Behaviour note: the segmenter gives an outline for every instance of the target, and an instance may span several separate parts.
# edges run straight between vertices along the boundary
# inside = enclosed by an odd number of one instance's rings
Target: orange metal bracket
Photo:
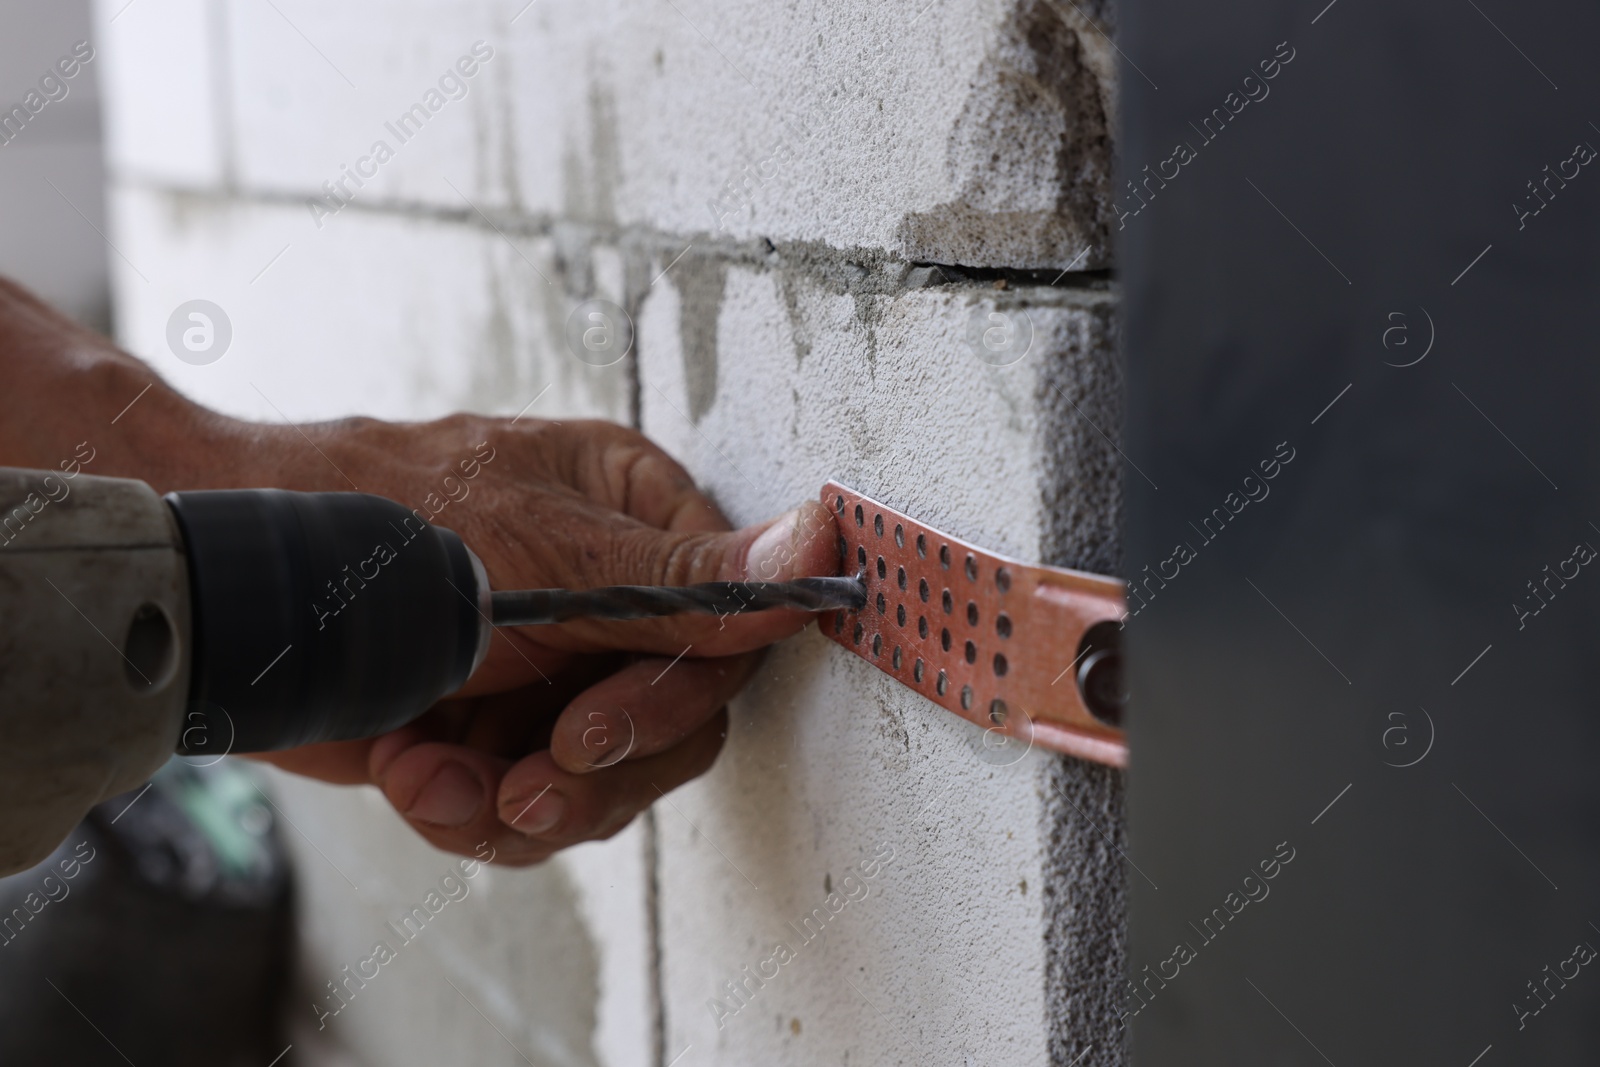
[[[834,511],[843,573],[862,573],[869,601],[861,611],[840,611],[819,621],[824,634],[934,702],[979,725],[1077,757],[1119,767],[1127,766],[1127,744],[1121,721],[1119,620],[1125,616],[1124,583],[1113,578],[1006,559],[938,531],[831,481],[822,490],[822,502]]]

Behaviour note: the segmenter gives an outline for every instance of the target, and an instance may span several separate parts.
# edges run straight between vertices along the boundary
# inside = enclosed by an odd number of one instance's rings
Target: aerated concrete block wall
[[[824,0],[797,4],[715,0],[135,0],[105,0],[97,9],[111,171],[110,238],[120,339],[195,397],[241,416],[299,421],[357,413],[410,420],[454,411],[610,418],[639,425],[684,461],[736,522],[766,519],[837,479],[954,534],[1019,557],[1117,573],[1120,512],[1112,164],[1116,109],[1110,4],[1045,0]],[[272,776],[299,869],[302,943],[294,1054],[307,1064],[864,1064],[1103,1065],[1123,1062],[1118,1013],[1123,928],[1120,775],[1044,752],[1007,748],[810,631],[773,649],[732,715],[719,764],[610,842],[574,849],[536,870],[487,869],[321,1030],[311,1003],[449,871],[452,860],[415,839],[375,793]],[[194,367],[167,349],[167,318],[190,299],[213,300],[230,318],[234,340],[221,360]],[[596,307],[633,338],[628,358],[605,365],[568,340]]]

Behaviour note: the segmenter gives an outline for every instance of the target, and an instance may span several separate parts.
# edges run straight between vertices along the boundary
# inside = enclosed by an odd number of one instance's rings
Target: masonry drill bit
[[[495,626],[516,626],[557,623],[578,618],[624,620],[680,614],[728,615],[779,608],[817,612],[844,608],[858,610],[866,605],[866,586],[859,577],[813,577],[784,582],[711,582],[683,587],[619,586],[576,591],[558,589],[502,591],[492,592],[492,621]]]

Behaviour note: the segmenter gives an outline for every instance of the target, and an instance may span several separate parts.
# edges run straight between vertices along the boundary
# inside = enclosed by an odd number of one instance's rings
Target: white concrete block
[[[529,415],[572,413],[627,419],[631,390],[626,363],[600,368],[576,360],[564,342],[565,321],[588,292],[568,294],[564,280],[586,264],[554,262],[549,239],[524,239],[484,225],[350,210],[319,231],[295,204],[244,202],[134,188],[113,194],[114,241],[127,258],[114,261],[120,341],[186,393],[231,414],[274,421],[307,421],[357,414],[406,419],[435,417],[459,410],[515,415],[538,398]],[[179,360],[167,343],[168,320],[181,303],[206,298],[221,307],[232,322],[232,346],[215,362],[198,366]],[[622,294],[598,291],[619,303]]]
[[[653,1042],[638,957],[646,928],[643,827],[633,826],[610,841],[581,847],[535,869],[478,868],[467,878],[458,857],[435,850],[415,836],[373,789],[334,787],[274,771],[271,776],[283,837],[295,859],[301,936],[297,978],[287,1010],[296,1049],[313,1064],[353,1062],[411,1065],[439,1063],[549,1064],[555,1067],[619,1067],[646,1062]],[[431,914],[427,921],[403,921],[418,905]]]
[[[587,71],[596,143],[616,143],[617,174],[598,183],[615,185],[616,219],[676,233],[716,232],[739,238],[824,242],[838,248],[879,250],[909,259],[983,266],[1094,268],[1108,263],[1113,55],[1108,40],[1075,8],[1039,0],[991,0],[969,5],[917,0],[868,5],[839,2],[785,8],[726,0],[686,0],[671,10],[654,5],[622,25]]]
[[[507,178],[509,148],[500,90],[511,73],[497,6],[416,0],[400,3],[322,3],[315,0],[233,0],[228,5],[235,126],[241,184],[250,189],[280,194],[304,203],[308,196],[322,197],[326,211],[352,201],[363,206],[417,202],[457,211],[516,205],[516,188]]]
[[[811,630],[771,652],[756,680],[734,705],[728,745],[713,772],[658,806],[667,1053],[697,1064],[926,1063],[1047,1064],[1052,1048],[1106,1035],[1052,1031],[1066,997],[1043,935],[1073,942],[1084,934],[1045,898],[1063,841],[1075,857],[1091,830],[1077,823],[1059,841],[1053,796],[1061,759],[1036,750],[1008,767],[983,748],[984,732],[938,708]],[[1115,430],[1115,367],[1105,328],[1110,294],[952,287],[887,295],[845,290],[806,272],[712,265],[686,258],[640,308],[644,428],[685,459],[735,521],[756,521],[816,494],[833,477],[952,533],[1027,559],[1058,551],[1045,485],[1085,489],[1114,514],[1114,453],[1072,409]],[[1032,330],[1026,356],[982,345],[990,314],[1009,316],[1013,339]],[[1079,924],[1098,929],[1105,901],[1076,900],[1077,885],[1050,884]],[[800,919],[847,889],[861,897],[836,907],[821,937],[806,938]],[[874,879],[860,869],[883,849],[895,856]]]
[[[108,170],[121,178],[140,177],[192,188],[215,188],[226,181],[230,116],[221,0],[95,0],[95,44],[106,113],[106,153]]]
[[[595,1059],[605,1067],[622,1067],[649,1062],[656,1044],[656,1022],[650,887],[654,876],[648,861],[647,838],[653,831],[647,818],[641,818],[611,841],[589,843],[562,852],[554,862],[568,874],[579,916],[598,946],[593,1006],[592,1042]]]
[[[1084,390],[1108,373],[1111,355],[1099,333],[1109,294],[1044,289],[1000,291],[973,285],[878,295],[849,291],[806,272],[725,267],[688,254],[645,300],[638,313],[645,430],[668,444],[727,497],[727,503],[747,521],[801,498],[815,498],[824,480],[834,477],[947,530],[1010,554],[1037,556],[1043,520],[1038,496],[1042,465],[1059,443],[1045,440],[1040,395],[1069,354]],[[1025,356],[1007,366],[1008,354],[981,354],[969,335],[976,320],[981,335],[997,312],[1032,336]]]
[[[925,260],[983,266],[1092,269],[1108,263],[1111,222],[1109,188],[1114,110],[1110,40],[1079,9],[1042,0],[988,0],[971,6],[912,0],[865,6],[836,1],[794,9],[729,0],[689,0],[673,6],[637,0],[496,0],[480,4],[282,1],[274,6],[238,0],[228,7],[239,180],[246,187],[296,199],[333,194],[367,205],[422,204],[454,211],[479,209],[683,234],[819,242]],[[402,138],[396,125],[478,41],[493,54],[452,100],[441,94],[421,131]]]
[[[660,812],[666,1012],[669,1054],[691,1045],[698,1064],[931,1063],[1044,1064],[1046,1044],[1039,780],[1043,754],[1031,754],[1016,766],[998,767],[982,762],[982,731],[915,699],[879,672],[810,632],[769,656],[758,680],[736,704],[728,749],[709,778],[674,795],[679,811]],[[766,984],[744,986],[742,1006],[726,983],[746,983],[750,972]],[[804,922],[820,908],[828,920]],[[779,943],[795,954],[783,963]]]

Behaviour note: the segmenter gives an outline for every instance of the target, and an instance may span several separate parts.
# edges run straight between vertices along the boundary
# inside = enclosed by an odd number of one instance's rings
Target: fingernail
[[[449,763],[442,767],[419,793],[405,813],[408,818],[444,827],[458,827],[470,822],[484,803],[484,786],[480,779],[460,763]]]
[[[777,580],[786,575],[797,555],[793,542],[801,511],[797,508],[786,513],[778,519],[752,543],[747,555],[745,570],[748,579],[766,581]]]
[[[548,788],[524,801],[507,804],[501,810],[515,812],[506,822],[521,833],[532,835],[544,834],[554,829],[564,815],[567,803],[561,793]]]

